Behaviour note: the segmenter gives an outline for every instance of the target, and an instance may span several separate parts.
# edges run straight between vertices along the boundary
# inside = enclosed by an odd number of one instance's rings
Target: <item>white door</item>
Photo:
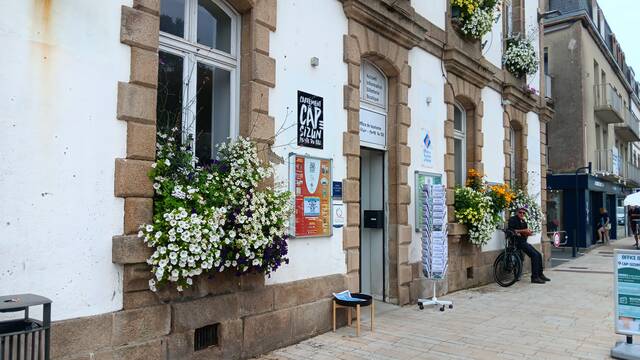
[[[372,295],[375,299],[384,300],[385,266],[385,231],[386,223],[384,191],[384,151],[361,148],[361,255],[361,291]]]

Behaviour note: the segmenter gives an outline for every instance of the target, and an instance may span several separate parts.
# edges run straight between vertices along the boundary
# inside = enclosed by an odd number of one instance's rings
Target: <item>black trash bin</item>
[[[32,360],[50,360],[50,333],[51,311],[51,300],[44,297],[32,294],[21,294],[17,295],[0,296],[0,313],[18,312],[23,311],[25,317],[3,321],[0,321],[0,360],[18,360],[25,359]],[[43,312],[42,321],[29,318],[29,307],[43,305]]]

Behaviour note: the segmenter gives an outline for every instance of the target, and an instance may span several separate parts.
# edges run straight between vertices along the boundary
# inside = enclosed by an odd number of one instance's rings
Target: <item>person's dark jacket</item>
[[[610,222],[609,214],[607,212],[603,212],[605,213],[600,214],[599,224],[598,227],[603,227],[608,223]]]
[[[525,220],[521,220],[516,214],[509,219],[508,224],[508,229],[511,230],[520,230],[527,229],[528,225]],[[514,232],[513,239],[517,242],[526,242],[528,237],[523,235],[516,235]]]

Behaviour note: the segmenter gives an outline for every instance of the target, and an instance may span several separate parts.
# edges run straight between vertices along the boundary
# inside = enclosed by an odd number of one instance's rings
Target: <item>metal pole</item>
[[[576,259],[577,253],[577,241],[578,241],[577,237],[579,233],[579,227],[581,218],[581,214],[579,210],[579,203],[578,180],[578,172],[579,172],[581,168],[580,168],[576,170],[575,177],[575,195],[576,201],[575,199],[576,207],[576,216],[575,235],[572,244],[572,257]]]
[[[589,161],[588,166],[577,168],[575,172],[575,189],[576,195],[575,193],[576,201],[576,220],[575,235],[573,241],[572,252],[572,256],[574,259],[577,255],[578,246],[577,245],[578,238],[577,238],[580,233],[580,225],[581,215],[579,207],[578,179],[578,175],[580,171],[584,170],[588,170],[588,174],[591,174],[592,167],[592,163]],[[588,188],[588,183],[587,186]],[[586,198],[586,193],[585,196]]]

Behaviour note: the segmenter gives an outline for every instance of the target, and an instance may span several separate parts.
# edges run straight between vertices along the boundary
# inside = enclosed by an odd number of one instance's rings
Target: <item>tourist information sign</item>
[[[618,334],[629,335],[640,335],[640,251],[636,250],[615,250],[614,276],[615,276],[614,282],[615,318],[615,329]]]
[[[614,348],[611,349],[611,356],[617,359],[636,360],[640,360],[640,345],[633,343],[633,335],[640,335],[640,250],[626,250],[616,249],[614,253],[614,314],[615,332],[627,336],[626,342],[617,342]]]

